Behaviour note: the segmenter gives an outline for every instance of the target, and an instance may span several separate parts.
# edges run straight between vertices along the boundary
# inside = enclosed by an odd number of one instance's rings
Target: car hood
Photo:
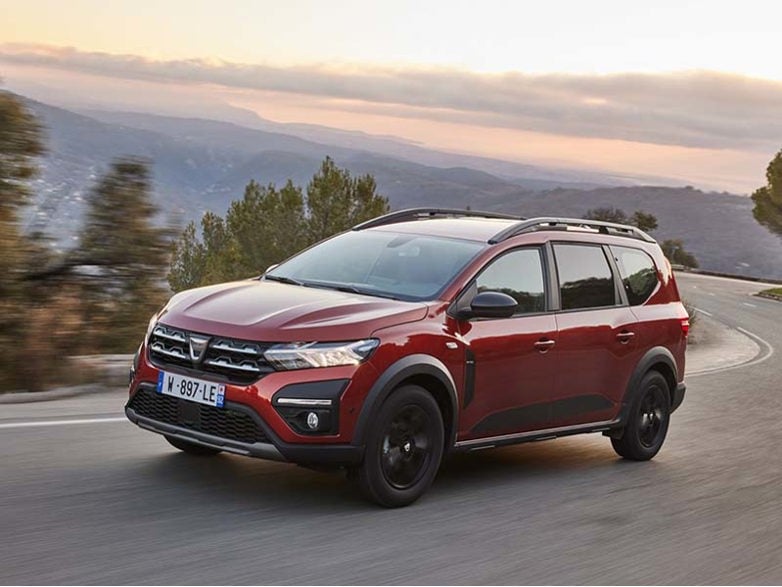
[[[370,337],[375,330],[394,325],[423,319],[428,311],[425,303],[399,301],[320,288],[306,287],[259,280],[248,280],[200,288],[179,293],[170,300],[159,316],[161,322],[173,327],[203,333],[240,339],[270,342],[325,341],[353,340]]]

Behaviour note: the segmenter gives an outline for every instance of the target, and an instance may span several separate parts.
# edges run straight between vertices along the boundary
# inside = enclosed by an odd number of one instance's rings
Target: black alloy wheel
[[[444,426],[441,412],[437,402],[427,390],[415,385],[407,385],[393,391],[381,406],[368,434],[363,463],[349,475],[357,479],[361,491],[368,499],[386,507],[400,507],[414,502],[427,490],[433,481],[439,468],[444,449]]]
[[[652,459],[660,450],[666,437],[670,419],[670,390],[666,380],[658,371],[650,371],[643,378],[627,415],[627,421],[620,438],[611,438],[612,445],[617,454],[627,459],[641,461]]]
[[[381,464],[384,477],[394,488],[404,490],[414,485],[425,471],[432,456],[432,447],[437,441],[433,436],[433,426],[427,414],[419,405],[411,404],[402,408],[394,417],[386,429],[381,446]]]
[[[659,387],[655,387],[646,394],[643,398],[637,418],[639,419],[638,426],[639,441],[646,448],[653,448],[659,441],[662,429],[664,416],[666,408],[662,391]]]

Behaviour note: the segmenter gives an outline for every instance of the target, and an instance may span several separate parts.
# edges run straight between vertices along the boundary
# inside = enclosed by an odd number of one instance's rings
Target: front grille
[[[201,335],[159,324],[153,329],[149,342],[149,355],[154,364],[159,367],[179,367],[219,376],[220,378],[233,382],[245,384],[253,382],[274,370],[262,355],[272,344],[232,339],[224,337]],[[191,338],[197,340],[206,340],[207,347],[200,360],[194,360],[191,355]]]
[[[249,444],[260,442],[268,442],[268,438],[252,417],[247,413],[227,407],[218,408],[156,393],[148,388],[140,388],[128,404],[138,415],[155,421],[178,426],[222,438]]]

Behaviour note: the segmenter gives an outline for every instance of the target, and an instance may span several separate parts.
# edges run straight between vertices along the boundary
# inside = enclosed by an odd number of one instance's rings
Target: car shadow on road
[[[343,471],[315,471],[289,464],[277,463],[224,454],[214,457],[197,457],[174,452],[147,459],[138,465],[136,473],[147,481],[146,488],[163,499],[187,500],[196,507],[210,507],[217,502],[259,508],[284,508],[302,515],[337,510],[346,512],[377,508],[362,499],[354,483],[348,481]],[[562,439],[557,441],[455,454],[446,458],[431,491],[432,497],[479,493],[505,485],[556,478],[576,480],[597,475],[610,474],[619,467],[632,465],[617,458],[605,438],[602,442]]]
[[[588,440],[582,437],[574,439],[558,439],[554,441],[531,443],[501,448],[459,453],[452,455],[443,463],[435,485],[473,485],[477,487],[487,484],[524,481],[525,479],[571,477],[615,470],[619,466],[631,464],[619,458],[612,449],[608,439],[594,437]]]

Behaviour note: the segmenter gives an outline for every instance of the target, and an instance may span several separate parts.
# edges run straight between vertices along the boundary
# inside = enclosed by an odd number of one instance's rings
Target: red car
[[[446,453],[601,431],[623,458],[651,460],[663,445],[672,412],[681,404],[685,390],[683,375],[689,323],[670,266],[655,241],[636,227],[591,221],[553,218],[522,219],[505,215],[460,210],[414,209],[387,214],[313,246],[254,279],[199,288],[175,295],[153,319],[133,363],[127,417],[142,428],[161,434],[176,448],[194,455],[212,455],[222,451],[318,467],[344,467],[369,498],[387,507],[411,504],[429,488]]]

